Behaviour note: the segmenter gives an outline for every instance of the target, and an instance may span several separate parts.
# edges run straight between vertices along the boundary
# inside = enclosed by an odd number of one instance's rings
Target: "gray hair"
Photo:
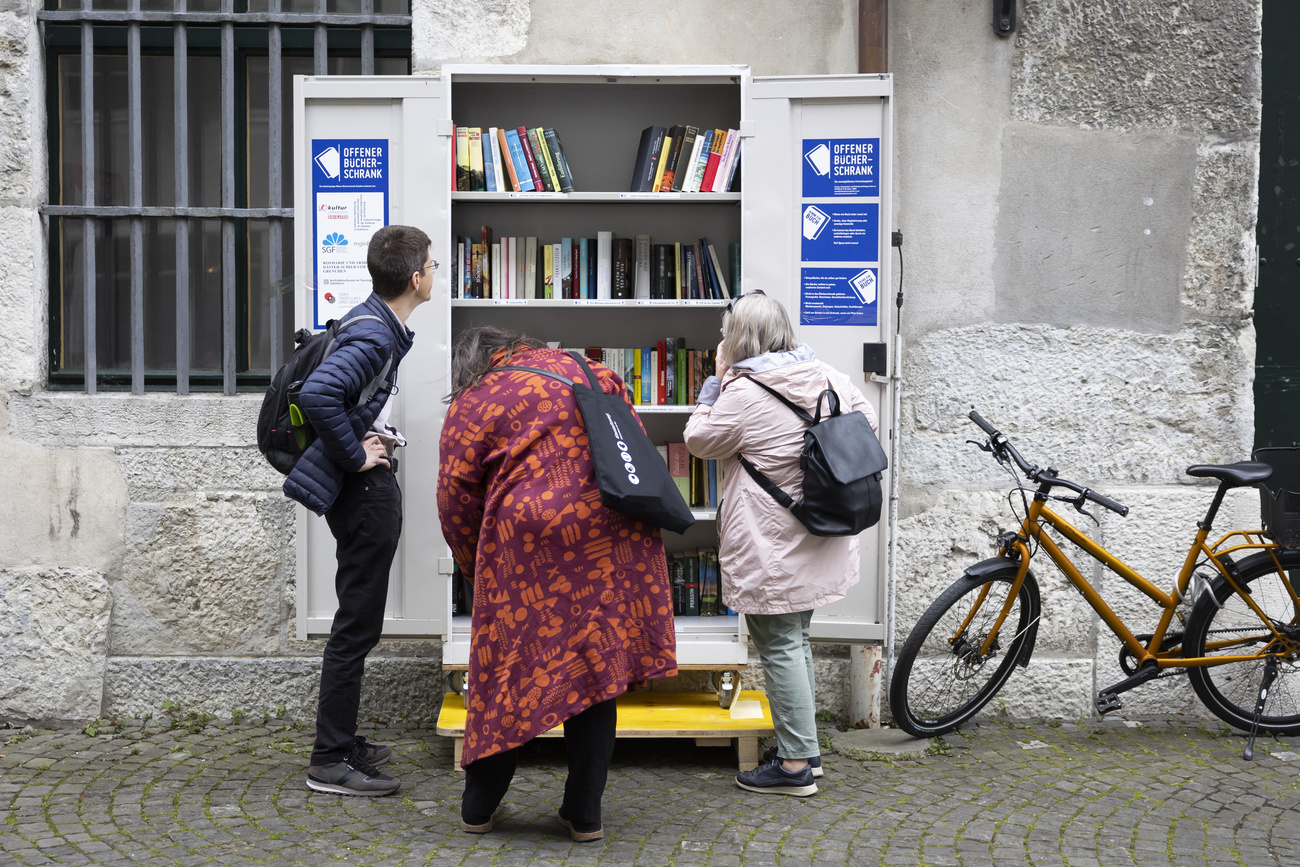
[[[450,372],[451,390],[443,402],[449,403],[461,394],[478,386],[482,379],[493,367],[493,358],[498,351],[505,349],[504,363],[509,363],[516,352],[528,349],[545,348],[545,343],[530,337],[520,332],[487,325],[471,328],[461,333],[456,339],[453,346]]]
[[[722,325],[722,334],[727,344],[727,354],[732,363],[770,352],[780,352],[793,350],[797,344],[794,331],[784,306],[774,299],[758,292],[744,294],[733,300],[724,313]]]

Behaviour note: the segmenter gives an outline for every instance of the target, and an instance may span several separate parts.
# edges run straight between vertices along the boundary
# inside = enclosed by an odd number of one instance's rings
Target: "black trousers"
[[[336,541],[336,590],[338,606],[323,656],[315,742],[310,763],[319,766],[344,760],[351,753],[356,735],[364,660],[380,639],[389,580],[389,573],[402,528],[402,495],[393,470],[382,466],[362,473],[348,474],[338,498],[324,516]]]
[[[564,722],[564,740],[569,769],[561,812],[577,831],[591,832],[602,828],[601,803],[614,746],[617,720],[616,700],[611,699],[593,706]],[[466,766],[466,785],[462,801],[462,820],[470,824],[484,824],[505,796],[517,766],[517,748],[478,760]]]

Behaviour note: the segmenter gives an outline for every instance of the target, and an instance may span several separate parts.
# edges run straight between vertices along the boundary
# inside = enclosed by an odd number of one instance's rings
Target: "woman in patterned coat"
[[[676,675],[675,640],[670,588],[660,531],[602,506],[584,428],[572,388],[552,378],[527,372],[491,370],[504,364],[541,368],[584,383],[582,368],[570,356],[517,333],[485,325],[460,334],[453,349],[450,405],[441,433],[437,500],[443,533],[463,574],[473,577],[472,641],[466,691],[467,716],[462,759],[467,781],[462,803],[462,829],[472,833],[489,832],[514,773],[518,746],[563,723],[569,768],[559,820],[576,842],[603,837],[600,807],[616,732],[615,698],[637,682]],[[601,390],[627,397],[623,382],[611,370],[591,362]]]

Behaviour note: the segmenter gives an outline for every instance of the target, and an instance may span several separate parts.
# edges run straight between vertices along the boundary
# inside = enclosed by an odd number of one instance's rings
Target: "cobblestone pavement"
[[[466,835],[457,827],[461,776],[451,770],[451,743],[425,728],[367,728],[371,741],[392,743],[398,755],[388,767],[404,782],[400,794],[376,800],[311,793],[303,783],[311,731],[271,721],[190,722],[186,727],[135,722],[99,730],[0,730],[0,864],[280,865],[775,864],[790,867],[821,865],[1105,865],[1300,865],[1300,739],[1261,739],[1255,763],[1242,761],[1243,738],[1216,723],[1175,720],[1073,724],[986,721],[932,746],[930,754],[914,761],[864,762],[826,753],[820,794],[807,799],[745,793],[734,786],[730,751],[667,740],[619,741],[605,801],[605,840],[574,845],[554,821],[564,774],[562,742],[548,739],[527,746],[497,830],[485,836]]]

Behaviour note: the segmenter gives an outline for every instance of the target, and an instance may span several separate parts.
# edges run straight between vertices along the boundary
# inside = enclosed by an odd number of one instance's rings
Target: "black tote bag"
[[[591,387],[546,370],[521,366],[501,366],[492,369],[529,371],[555,379],[572,387],[587,433],[598,487],[603,505],[636,519],[680,534],[693,525],[695,519],[670,474],[667,465],[621,396],[605,393],[596,386],[596,378],[582,355],[571,351],[570,355],[581,365]]]

